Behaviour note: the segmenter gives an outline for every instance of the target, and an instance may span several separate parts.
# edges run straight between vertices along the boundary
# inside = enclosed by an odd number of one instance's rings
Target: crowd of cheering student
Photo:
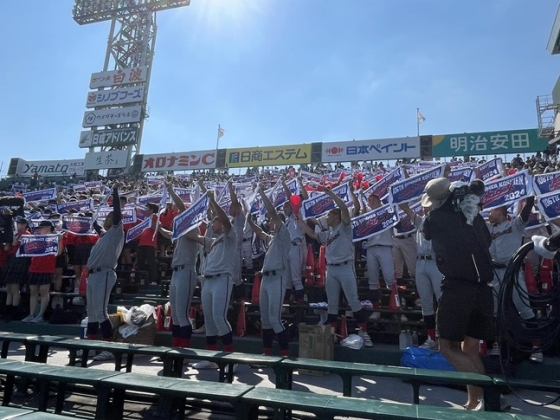
[[[61,305],[60,298],[49,300],[49,291],[61,291],[63,287],[62,274],[71,265],[77,281],[71,286],[76,293],[84,268],[92,272],[88,262],[92,250],[103,233],[101,228],[89,235],[77,235],[70,232],[60,233],[59,254],[55,256],[26,258],[15,256],[21,235],[54,233],[57,220],[63,216],[56,211],[56,204],[92,199],[95,207],[99,206],[109,189],[118,185],[120,209],[134,204],[137,198],[162,191],[162,180],[146,177],[120,176],[115,179],[106,179],[85,189],[79,188],[83,183],[58,186],[57,198],[45,203],[26,203],[27,217],[17,217],[13,241],[0,248],[1,280],[7,291],[6,304],[0,308],[5,319],[21,319],[26,322],[44,322],[47,310]],[[427,326],[428,336],[423,346],[427,348],[437,348],[433,296],[437,300],[440,290],[434,276],[442,278],[436,267],[433,252],[422,240],[420,232],[401,234],[397,226],[356,245],[367,261],[368,293],[368,317],[352,302],[360,324],[365,345],[372,346],[371,338],[366,334],[365,321],[374,322],[381,320],[381,287],[391,287],[399,282],[406,270],[411,278],[416,281],[420,297],[418,303]],[[304,300],[301,278],[304,271],[306,244],[321,242],[321,231],[333,231],[347,224],[346,209],[351,217],[380,207],[381,199],[373,194],[366,198],[367,205],[360,207],[359,203],[348,209],[337,203],[340,212],[334,212],[324,224],[314,220],[302,225],[292,213],[290,206],[286,204],[278,216],[288,228],[291,244],[287,252],[292,265],[285,277],[286,285],[282,287],[281,302],[286,301],[293,294],[297,303],[302,304]],[[170,239],[173,218],[184,209],[172,194],[174,202],[168,204],[159,217],[160,210],[157,204],[149,203],[146,209],[155,222],[137,240],[125,243],[119,254],[120,269],[129,270],[133,267],[148,273],[148,282],[156,281],[156,256],[172,256],[173,246]],[[238,203],[228,171],[198,171],[189,176],[175,177],[168,187],[189,188],[198,185],[205,191],[204,183],[223,182],[230,180],[227,184],[234,202],[229,210],[233,225],[237,232],[238,244],[231,258],[239,260],[231,272],[233,284],[240,285],[240,264],[252,270],[251,258],[243,255],[243,244],[250,238],[249,244],[258,237],[258,230],[262,228],[264,241],[272,241],[278,231],[278,222],[271,231],[268,225],[256,226],[246,222],[245,211],[240,199]],[[506,172],[530,168],[535,173],[542,173],[558,166],[557,154],[538,154],[524,161],[518,156],[505,168]],[[250,179],[264,185],[272,185],[281,177],[296,177],[296,168],[290,167],[280,170],[275,168],[251,169],[240,180]],[[386,171],[383,163],[365,162],[352,162],[351,167],[358,171],[382,174]],[[337,169],[328,164],[298,168],[322,175]],[[201,232],[202,237],[211,235],[213,219],[217,216],[214,205]],[[29,306],[22,309],[20,302],[22,288],[30,292]],[[531,203],[519,217],[519,231],[527,222],[527,212],[533,207]],[[328,323],[335,324],[335,302],[331,298]],[[338,296],[340,288],[354,296],[343,280],[337,290],[331,288],[330,294]],[[76,215],[92,218],[94,209],[81,211],[71,210]],[[331,273],[343,270],[336,264],[349,264],[346,260],[334,263],[331,259]],[[339,259],[348,257],[340,250],[335,250],[330,258]],[[490,220],[495,227],[508,218],[502,208],[503,215],[498,222]],[[176,331],[178,343],[184,339],[184,324],[182,332]],[[325,246],[332,244],[332,238],[323,238]],[[379,284],[380,272],[384,279],[384,284]],[[132,226],[123,224],[124,233]],[[300,178],[300,191],[306,193]],[[542,354],[535,357],[535,361],[542,361]],[[504,240],[503,235],[496,235],[496,239]],[[37,187],[46,187],[51,185],[41,184]],[[410,209],[402,208],[408,214]],[[208,245],[201,239],[201,245]]]

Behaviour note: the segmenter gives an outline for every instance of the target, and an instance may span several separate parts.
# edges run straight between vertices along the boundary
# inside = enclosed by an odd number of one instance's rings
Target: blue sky
[[[424,135],[537,127],[536,96],[550,93],[559,75],[558,57],[548,55],[546,47],[558,2],[551,0],[472,0],[467,2],[439,0],[192,0],[191,6],[157,13],[158,33],[149,96],[150,117],[145,126],[141,153],[150,153],[213,149],[215,145],[218,123],[226,130],[219,147],[240,147],[412,136],[416,135],[416,107],[427,117],[420,130]],[[90,75],[102,70],[110,22],[79,26],[72,18],[73,0],[2,1],[0,36],[4,41],[0,79],[3,93],[0,97],[0,159],[4,175],[11,157],[36,160],[83,158],[86,150],[77,148]]]

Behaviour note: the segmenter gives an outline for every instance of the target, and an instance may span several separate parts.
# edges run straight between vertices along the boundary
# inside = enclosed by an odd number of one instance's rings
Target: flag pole
[[[417,108],[417,117],[416,115],[417,123],[417,137],[420,137],[420,127],[419,108]]]

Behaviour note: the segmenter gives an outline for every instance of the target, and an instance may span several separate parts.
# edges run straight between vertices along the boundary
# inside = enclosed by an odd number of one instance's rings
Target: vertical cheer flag
[[[218,131],[216,143],[216,150],[218,150],[219,142],[219,140],[225,133],[224,129],[219,125],[218,126]]]
[[[419,110],[419,108],[417,108],[417,136],[420,137],[420,123],[426,120],[426,119],[421,113]]]

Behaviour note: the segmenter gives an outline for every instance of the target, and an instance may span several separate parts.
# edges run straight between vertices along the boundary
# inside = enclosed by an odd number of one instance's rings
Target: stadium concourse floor
[[[408,403],[412,401],[412,391],[410,385],[398,380],[382,378],[364,377],[354,380],[353,396],[384,401]],[[556,403],[544,407],[533,404],[551,403],[556,395],[544,392],[528,391],[520,391],[517,396],[513,394],[506,395],[512,407],[512,413],[534,415],[550,419],[560,419],[560,404]],[[462,405],[466,400],[466,394],[463,390],[433,385],[426,385],[421,388],[421,403],[435,406],[450,407],[463,410]],[[342,383],[336,375],[319,376],[300,375],[295,372],[293,389],[323,394],[342,395]],[[274,388],[274,373],[269,369],[252,368],[248,366],[238,366],[236,373],[234,383]],[[125,419],[152,419],[159,418],[157,400],[144,395],[140,400],[134,402],[127,400],[125,407]],[[64,409],[66,414],[72,413],[78,418],[91,418],[95,410],[95,398],[79,391],[68,398]],[[191,407],[187,405],[186,418],[193,419],[232,419],[231,407],[218,405],[210,406],[206,405]],[[134,360],[133,372],[155,375],[162,375],[162,363],[154,358],[139,357]],[[196,370],[191,367],[185,367],[183,377],[192,380],[200,380],[217,381],[217,370]],[[399,353],[395,346],[378,344],[372,349],[353,350],[342,348],[341,350],[354,352],[355,354],[364,353],[364,359],[375,360],[375,353]],[[16,393],[12,402],[25,406],[36,408],[38,404],[38,399],[31,386],[27,393]],[[68,363],[68,351],[52,348],[47,363],[55,365],[64,365]],[[24,348],[16,343],[12,344],[7,358],[24,361]],[[110,370],[114,369],[113,361],[96,362],[90,359],[88,366]],[[243,341],[259,341],[252,338],[248,339],[235,339],[238,350],[246,346]],[[201,347],[204,341],[203,336],[197,336],[193,341],[193,347]],[[532,365],[533,374],[538,375],[539,366]],[[550,358],[547,362],[549,367],[558,360]],[[6,324],[1,324],[1,329],[6,330]],[[526,370],[531,370],[531,366],[527,366]],[[518,396],[526,401],[519,400]],[[547,369],[543,364],[542,369]]]

